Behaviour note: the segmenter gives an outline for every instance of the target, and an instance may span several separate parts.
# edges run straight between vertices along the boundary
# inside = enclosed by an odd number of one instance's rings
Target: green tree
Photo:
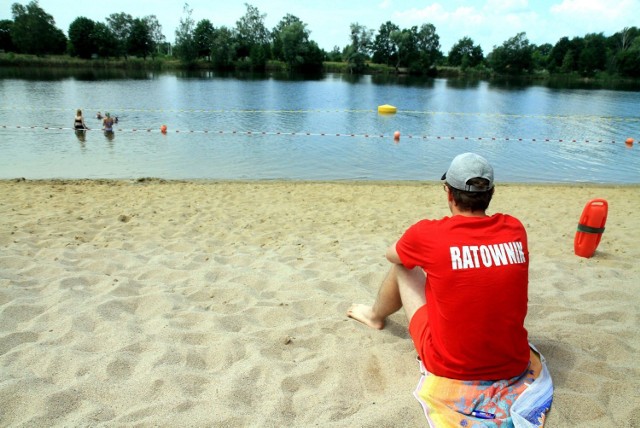
[[[373,31],[357,23],[353,23],[350,25],[351,35],[351,43],[347,48],[346,53],[346,57],[349,69],[351,73],[360,73],[364,71],[366,66],[366,61],[368,58],[369,52],[372,45]]]
[[[339,47],[338,46],[334,46],[334,47],[328,54],[328,61],[337,62],[343,61],[342,60],[342,53]]]
[[[152,45],[152,55],[159,52],[161,46],[165,41],[166,39],[162,31],[162,27],[155,15],[149,15],[143,18],[143,19],[146,24],[149,31],[151,41]]]
[[[272,48],[272,53],[274,58],[284,61],[287,65],[288,69],[294,71],[317,71],[321,69],[324,58],[324,52],[319,48],[317,44],[310,39],[310,33],[305,23],[295,16],[287,14],[271,32],[271,36],[273,41]]]
[[[417,28],[415,26],[410,29],[403,29],[399,31],[395,31],[391,33],[391,38],[393,42],[397,47],[397,60],[395,66],[397,72],[402,67],[408,67],[413,61],[417,54],[416,44]]]
[[[306,34],[306,39],[308,39],[309,33],[307,29],[305,24],[297,17],[288,13],[271,31],[272,47],[272,54],[274,59],[285,61],[284,55],[282,33],[291,25],[298,24],[302,25],[303,29]]]
[[[640,29],[636,27],[626,27],[621,31],[616,33],[609,38],[614,42],[614,48],[616,51],[624,51],[630,48],[637,37],[640,36]]]
[[[182,61],[187,64],[193,63],[197,58],[197,46],[195,42],[194,32],[195,30],[195,22],[192,16],[193,11],[186,2],[183,8],[184,15],[180,20],[179,25],[175,32],[175,50],[178,57]]]
[[[579,61],[582,51],[584,47],[584,38],[580,37],[575,37],[570,40],[569,45],[569,49],[567,53],[563,59],[562,67],[562,71],[566,73],[576,72],[580,70]]]
[[[46,44],[48,46],[47,53],[60,55],[66,53],[68,40],[66,36],[63,31],[57,28],[53,28],[51,32],[50,37]]]
[[[495,72],[501,74],[507,74],[516,75],[528,71],[532,71],[532,64],[533,66],[532,55],[533,49],[526,36],[526,33],[522,32],[504,42],[502,46],[498,47],[494,47],[488,58],[489,63]]]
[[[282,47],[282,57],[291,71],[301,68],[304,64],[308,45],[308,33],[303,23],[299,22],[295,22],[284,27],[280,33],[280,39]]]
[[[318,45],[315,41],[309,40],[306,47],[304,54],[304,62],[298,70],[305,72],[317,72],[321,71],[323,67],[323,63],[326,58],[326,54]]]
[[[435,25],[428,23],[430,24],[422,24],[417,32],[415,37],[416,43],[417,57],[415,62],[411,66],[412,69],[420,74],[432,74],[435,70],[436,63],[442,56],[440,49],[439,35],[437,35]]]
[[[484,57],[482,49],[480,45],[474,45],[473,40],[469,37],[464,37],[454,44],[449,52],[447,62],[452,66],[458,66],[464,69],[468,67],[474,67],[482,63]]]
[[[129,14],[123,13],[115,13],[108,16],[106,20],[109,27],[116,39],[115,51],[117,56],[122,56],[126,58],[128,57],[128,49],[127,45],[131,34],[133,23],[133,17]]]
[[[550,53],[552,52],[553,46],[548,43],[539,46],[535,46],[532,54],[533,68],[542,70],[547,68],[549,63]]]
[[[270,32],[266,27],[264,21],[267,14],[261,14],[257,8],[246,3],[245,4],[247,11],[236,23],[237,57],[239,60],[249,64],[251,68],[258,69],[264,69],[266,62],[270,57]]]
[[[97,53],[95,42],[93,35],[96,25],[94,21],[85,17],[78,17],[70,24],[68,33],[71,53],[71,55],[79,56],[81,58],[87,59],[91,58],[92,54]]]
[[[627,48],[618,52],[616,58],[618,70],[621,75],[634,78],[640,78],[640,36],[636,36],[632,41],[627,44]]]
[[[13,25],[13,20],[0,20],[0,50],[4,50],[6,52],[14,52],[16,48],[13,43],[11,38],[11,34]]]
[[[603,71],[606,69],[607,59],[607,44],[606,39],[603,33],[597,34],[587,34],[584,38],[584,44],[578,60],[578,66],[581,73],[585,76],[590,76],[594,74],[598,71]]]
[[[95,25],[91,35],[96,51],[99,56],[105,58],[117,56],[117,51],[118,43],[115,35],[109,27],[104,23],[98,21]]]
[[[132,22],[129,35],[127,42],[127,50],[128,54],[144,58],[144,59],[152,53],[154,49],[153,42],[150,29],[145,20],[136,17]]]
[[[552,48],[548,58],[548,66],[550,71],[553,72],[557,70],[562,68],[565,57],[572,46],[570,41],[568,37],[562,37]]]
[[[372,61],[379,64],[383,64],[388,65],[397,63],[398,48],[392,39],[391,34],[400,30],[398,26],[389,21],[385,22],[387,23],[382,24],[375,37],[372,49],[373,52],[372,57]]]
[[[63,32],[55,26],[55,21],[53,17],[40,8],[38,1],[35,0],[28,3],[26,7],[18,3],[14,3],[11,8],[13,17],[13,25],[11,31],[12,42],[16,47],[19,52],[24,53],[40,55],[47,54],[62,54],[66,49],[67,39]]]
[[[563,73],[570,73],[575,70],[576,56],[573,49],[569,49],[566,53],[562,61],[561,68],[560,66],[560,71]]]
[[[199,59],[200,58],[204,57],[210,60],[213,38],[215,31],[213,24],[207,19],[203,19],[198,22],[194,30],[194,41],[196,45]]]
[[[235,58],[235,53],[236,51],[233,31],[226,27],[224,26],[214,30],[212,37],[211,48],[211,61],[215,68],[222,69],[231,69]]]

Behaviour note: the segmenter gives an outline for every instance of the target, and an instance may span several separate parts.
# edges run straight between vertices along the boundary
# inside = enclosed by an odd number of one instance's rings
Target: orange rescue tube
[[[608,204],[606,200],[602,199],[592,199],[585,205],[579,221],[574,241],[574,251],[577,256],[588,258],[592,257],[600,241],[605,228],[608,211]]]

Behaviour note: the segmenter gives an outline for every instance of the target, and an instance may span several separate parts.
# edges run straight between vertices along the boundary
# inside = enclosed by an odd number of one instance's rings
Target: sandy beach
[[[23,427],[57,426],[384,427],[414,427],[427,425],[421,409],[412,394],[420,375],[403,313],[394,314],[384,331],[372,331],[344,315],[351,302],[371,302],[388,267],[383,251],[411,224],[422,218],[449,215],[440,183],[189,182],[150,180],[112,181],[5,181],[0,181],[0,426]],[[519,217],[528,229],[531,258],[528,327],[530,339],[545,356],[557,390],[546,427],[640,427],[640,232],[640,186],[612,186],[498,185],[489,213],[506,212]],[[603,238],[594,257],[586,260],[572,253],[577,221],[587,200],[598,197],[609,201],[609,216]]]

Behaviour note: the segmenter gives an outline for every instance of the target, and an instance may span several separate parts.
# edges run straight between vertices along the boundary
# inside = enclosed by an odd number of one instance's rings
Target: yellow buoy
[[[383,114],[394,114],[397,112],[397,108],[396,107],[391,105],[385,104],[386,105],[382,105],[378,106],[378,113]]]

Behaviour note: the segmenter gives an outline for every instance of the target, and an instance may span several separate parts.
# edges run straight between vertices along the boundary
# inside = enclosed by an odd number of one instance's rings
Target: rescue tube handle
[[[600,234],[604,233],[605,229],[604,227],[600,228],[596,228],[587,226],[579,223],[577,227],[577,231],[580,232],[595,234]]]

